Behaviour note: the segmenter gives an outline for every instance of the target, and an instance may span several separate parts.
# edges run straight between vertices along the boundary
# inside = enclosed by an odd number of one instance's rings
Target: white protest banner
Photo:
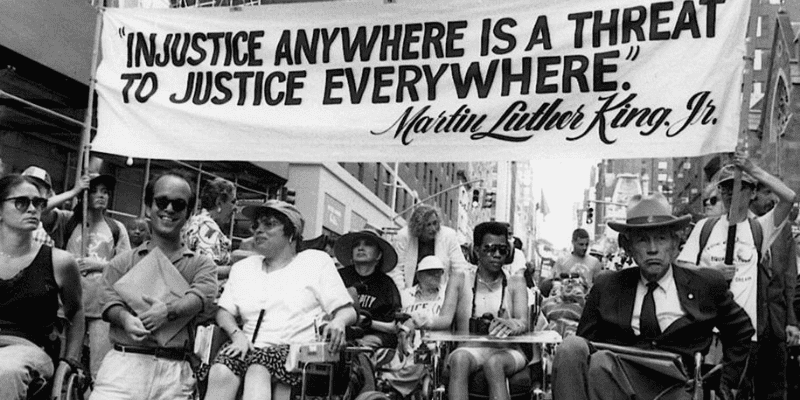
[[[625,0],[552,2],[511,1],[437,1],[399,0],[395,5],[378,1],[298,3],[233,9],[211,8],[179,9],[108,9],[104,11],[101,64],[97,72],[99,128],[92,149],[134,157],[177,159],[319,162],[324,161],[465,161],[568,157],[615,158],[692,156],[734,150],[737,136],[748,1],[713,0],[661,1]]]

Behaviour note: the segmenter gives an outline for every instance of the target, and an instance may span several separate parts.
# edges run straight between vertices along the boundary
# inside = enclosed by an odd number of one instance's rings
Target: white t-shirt
[[[436,297],[432,300],[425,300],[417,299],[416,294],[419,288],[418,284],[406,289],[401,292],[402,306],[402,312],[414,316],[424,316],[430,318],[437,316],[440,312],[443,304],[445,291],[445,286],[443,285],[440,289]]]
[[[758,252],[755,246],[749,222],[745,220],[737,224],[736,241],[733,260],[736,270],[730,288],[735,300],[746,312],[751,320],[753,327],[757,327],[757,276]],[[698,267],[709,267],[724,262],[728,231],[728,223],[727,216],[723,215],[712,229],[705,247],[702,252]],[[677,260],[692,264],[696,263],[699,250],[700,234],[704,225],[708,219],[703,219],[694,227]],[[780,231],[783,223],[777,227],[773,223],[773,212],[771,211],[756,219],[762,227],[763,234],[762,255],[768,250]],[[752,340],[756,340],[755,333]]]
[[[251,256],[234,264],[224,290],[218,302],[219,306],[243,320],[242,332],[252,339],[261,309],[265,311],[255,343],[256,348],[284,344],[310,342],[315,340],[314,324],[317,319],[325,314],[331,314],[352,301],[329,255],[317,250],[306,250],[297,254],[296,258],[284,268],[268,273],[263,270],[263,256]]]

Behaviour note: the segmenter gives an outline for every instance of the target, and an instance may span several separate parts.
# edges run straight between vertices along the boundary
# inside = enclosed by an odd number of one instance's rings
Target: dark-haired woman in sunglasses
[[[84,319],[81,301],[80,275],[74,259],[65,251],[45,246],[32,240],[32,233],[39,225],[42,210],[47,206],[47,200],[41,196],[36,181],[29,177],[11,175],[0,179],[0,275],[0,359],[4,365],[0,370],[0,398],[12,400],[27,398],[29,387],[39,386],[53,375],[54,367],[49,351],[53,350],[52,334],[57,327],[59,299],[62,303],[67,322],[66,333],[67,342],[64,362],[77,366],[84,332]]]

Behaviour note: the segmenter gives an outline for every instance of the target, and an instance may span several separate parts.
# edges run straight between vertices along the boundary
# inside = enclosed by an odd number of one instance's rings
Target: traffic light
[[[593,222],[594,212],[594,208],[592,207],[588,207],[587,210],[586,219],[586,223],[588,224],[592,224]]]
[[[284,186],[281,189],[280,199],[290,204],[295,204],[296,198],[296,191],[293,189],[288,188]]]
[[[484,194],[484,199],[482,207],[485,208],[490,208],[494,207],[495,203],[495,199],[496,193],[494,192],[488,192]]]
[[[473,208],[478,208],[480,205],[480,190],[478,189],[474,189],[472,193],[472,204]]]

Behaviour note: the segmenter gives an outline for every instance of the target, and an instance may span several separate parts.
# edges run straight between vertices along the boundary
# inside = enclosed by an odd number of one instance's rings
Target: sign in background
[[[171,159],[308,161],[463,161],[571,157],[616,158],[689,156],[733,150],[736,144],[748,1],[709,0],[644,2],[640,0],[578,1],[535,5],[527,0],[497,2],[404,0],[392,5],[378,1],[305,3],[229,9],[109,9],[104,12],[101,62],[97,75],[99,129],[92,149],[129,156]]]

